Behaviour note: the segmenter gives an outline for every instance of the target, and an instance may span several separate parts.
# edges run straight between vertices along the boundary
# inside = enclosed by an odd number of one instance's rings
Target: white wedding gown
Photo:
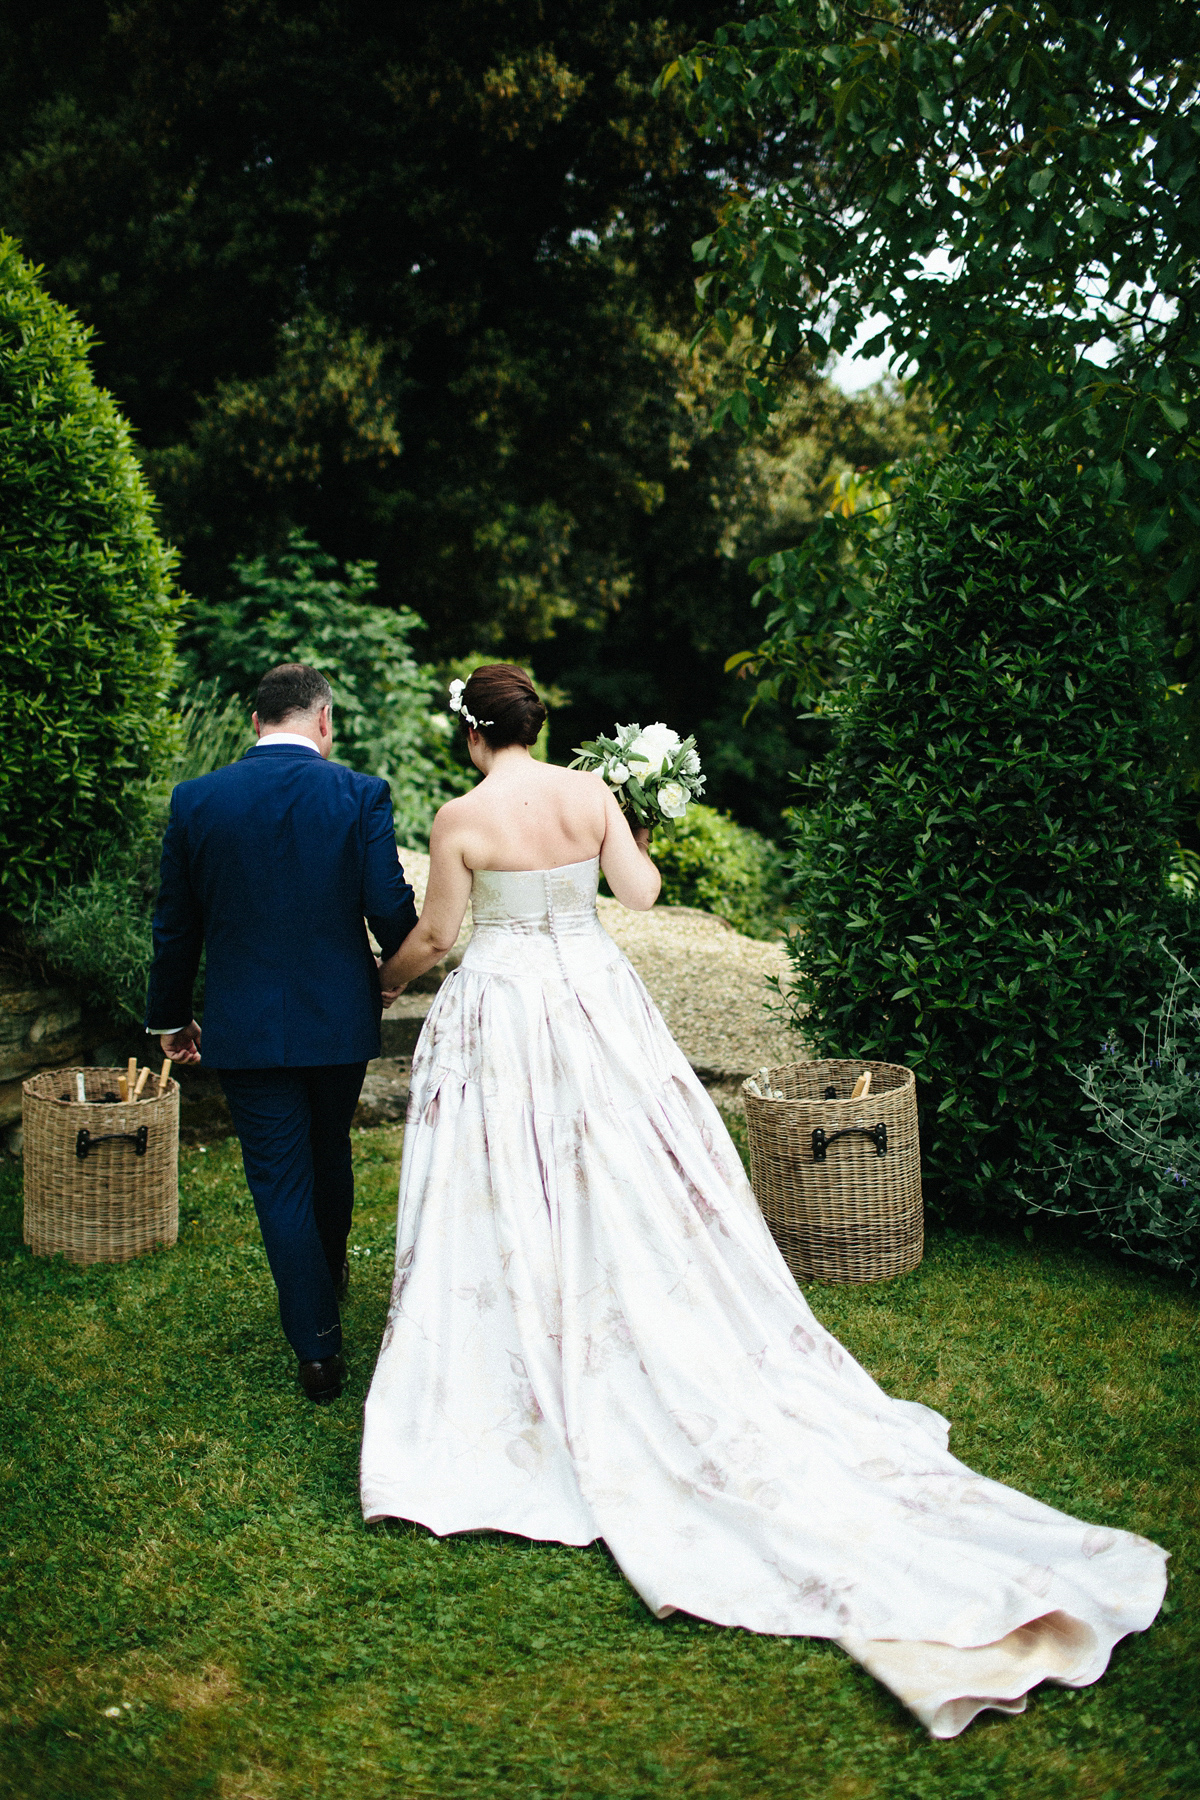
[[[364,1517],[416,1520],[440,1535],[487,1528],[580,1546],[601,1537],[648,1607],[660,1618],[675,1609],[756,1632],[831,1637],[889,1687],[938,1738],[956,1735],[983,1707],[1018,1713],[1043,1678],[1081,1687],[1102,1675],[1116,1640],[1150,1625],[1164,1596],[1166,1552],[1138,1535],[1088,1525],[967,1468],[947,1451],[948,1422],[926,1406],[889,1397],[815,1319],[772,1241],[725,1128],[636,974],[596,919],[596,860],[544,872],[475,874],[473,941],[433,1004],[415,1056],[400,1188],[396,1274],[389,1320],[365,1410],[361,1489]]]

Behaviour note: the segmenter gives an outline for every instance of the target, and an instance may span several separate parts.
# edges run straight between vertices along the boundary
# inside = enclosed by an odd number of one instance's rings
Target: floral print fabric
[[[1102,1674],[1116,1639],[1150,1625],[1165,1593],[1165,1552],[1139,1536],[1087,1525],[968,1469],[948,1452],[948,1423],[925,1406],[889,1397],[817,1321],[774,1245],[718,1113],[672,1039],[636,973],[596,921],[596,861],[551,871],[476,874],[472,944],[432,1006],[415,1056],[401,1178],[395,1280],[388,1324],[366,1407],[361,1473],[364,1517],[417,1520],[438,1534],[488,1528],[580,1545],[601,1537],[649,1608],[661,1617],[675,1609],[753,1631],[833,1637],[900,1696],[936,1736],[953,1736],[984,1706],[1018,1712],[1029,1689],[1045,1677],[1081,1686]]]

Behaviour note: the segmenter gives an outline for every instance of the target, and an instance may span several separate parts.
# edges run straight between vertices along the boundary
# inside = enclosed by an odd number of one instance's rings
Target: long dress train
[[[475,874],[473,940],[433,1004],[416,1053],[401,1176],[395,1281],[388,1323],[365,1410],[361,1489],[364,1517],[416,1520],[439,1534],[487,1528],[580,1546],[601,1537],[648,1607],[760,1632],[831,1637],[889,1687],[938,1738],[956,1735],[983,1707],[1018,1713],[1043,1678],[1081,1687],[1102,1675],[1116,1640],[1150,1625],[1165,1594],[1165,1551],[1140,1536],[1088,1525],[969,1469],[948,1452],[948,1422],[926,1406],[889,1397],[815,1319],[769,1235],[728,1134],[634,971],[596,919],[596,859],[547,872]]]

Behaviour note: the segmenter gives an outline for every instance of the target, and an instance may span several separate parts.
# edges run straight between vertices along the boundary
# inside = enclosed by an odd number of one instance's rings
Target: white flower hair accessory
[[[479,730],[493,724],[493,720],[478,721],[464,704],[465,682],[456,678],[449,685],[449,700],[450,710],[459,714],[472,729]]]

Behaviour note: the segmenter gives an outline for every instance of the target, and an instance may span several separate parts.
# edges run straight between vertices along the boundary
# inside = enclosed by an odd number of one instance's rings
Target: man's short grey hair
[[[260,680],[254,706],[261,724],[279,725],[292,715],[308,715],[322,706],[333,704],[333,692],[327,679],[317,670],[299,663],[286,663],[272,668]]]

